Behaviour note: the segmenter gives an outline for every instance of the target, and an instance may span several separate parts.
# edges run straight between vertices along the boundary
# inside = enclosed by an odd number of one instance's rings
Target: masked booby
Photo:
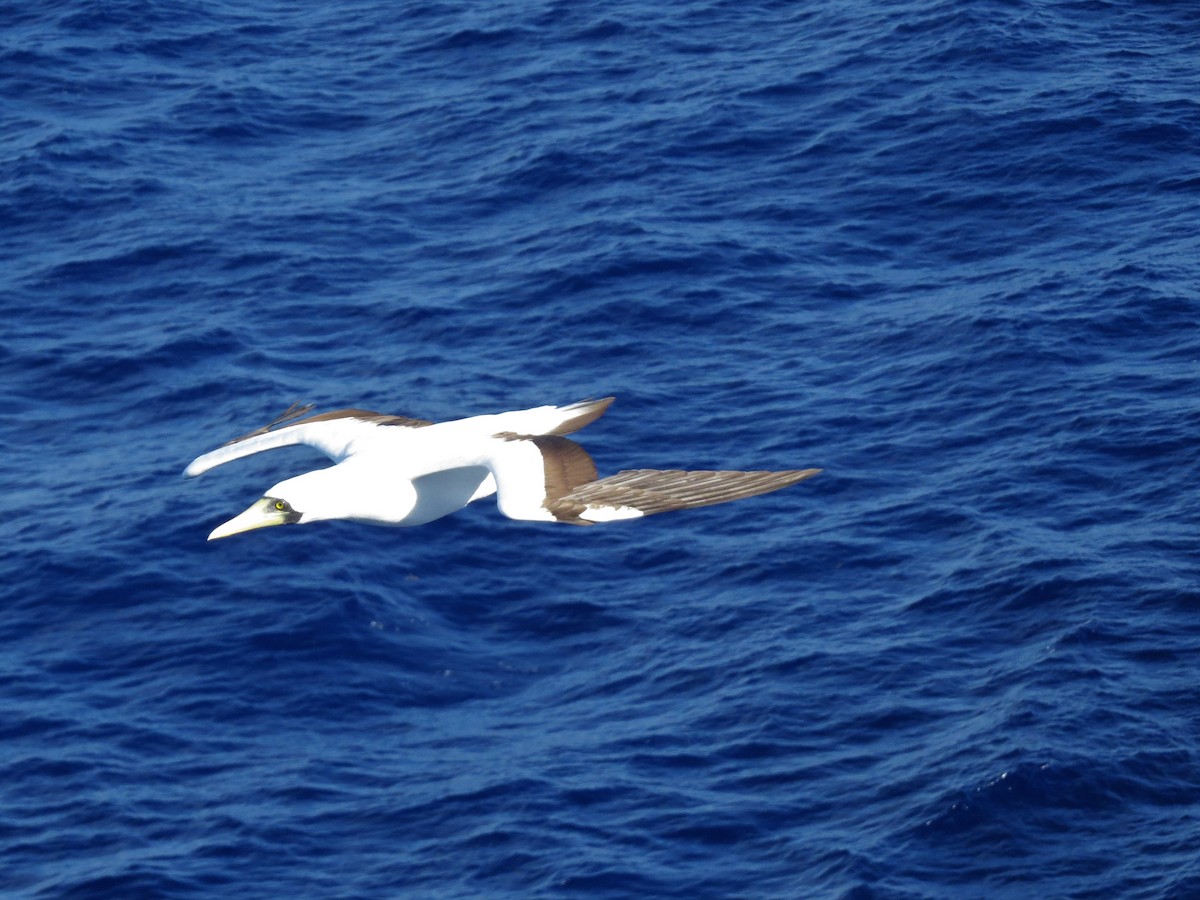
[[[509,518],[586,525],[726,502],[773,491],[816,475],[821,469],[774,471],[732,471],[628,470],[600,479],[591,457],[579,444],[565,437],[599,418],[613,401],[612,397],[560,406],[548,406],[441,422],[349,409],[308,416],[313,408],[293,406],[270,424],[198,457],[183,472],[191,478],[225,463],[270,449],[301,444],[323,451],[335,464],[280,481],[246,511],[212,530],[209,540],[268,526],[342,518],[380,525],[415,526],[443,517],[478,499],[496,494],[499,510]]]

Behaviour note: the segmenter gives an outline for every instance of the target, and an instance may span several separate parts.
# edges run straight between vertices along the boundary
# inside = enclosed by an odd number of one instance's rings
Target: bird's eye
[[[286,511],[288,504],[284,501],[280,500],[276,500],[274,504],[275,509],[279,511]]]

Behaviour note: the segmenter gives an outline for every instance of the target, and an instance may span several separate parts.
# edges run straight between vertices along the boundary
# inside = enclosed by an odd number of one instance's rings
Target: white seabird
[[[192,477],[236,459],[278,447],[303,444],[324,452],[336,464],[280,481],[249,509],[210,532],[209,540],[268,526],[341,518],[381,525],[415,526],[443,517],[478,499],[496,494],[499,510],[509,518],[588,525],[731,501],[776,490],[818,474],[821,470],[739,471],[628,470],[600,479],[591,457],[580,445],[565,437],[603,415],[613,397],[561,406],[547,406],[438,423],[356,409],[345,409],[303,418],[313,407],[292,407],[273,422],[195,459],[183,474]]]

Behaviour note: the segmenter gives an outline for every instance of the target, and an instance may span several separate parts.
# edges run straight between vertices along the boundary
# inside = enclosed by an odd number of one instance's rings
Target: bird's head
[[[321,476],[326,470],[318,470],[283,481],[268,490],[263,497],[243,512],[214,529],[208,537],[210,541],[247,531],[277,525],[300,524],[331,517],[328,513],[329,504],[326,498],[327,489]]]
[[[208,541],[267,526],[300,523],[304,518],[303,513],[295,509],[290,501],[269,493],[242,513],[218,526],[208,536]]]

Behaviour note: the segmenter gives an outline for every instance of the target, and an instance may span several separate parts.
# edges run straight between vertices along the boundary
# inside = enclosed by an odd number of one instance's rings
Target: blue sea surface
[[[1200,6],[1101,0],[762,0],[280,3],[267,0],[58,0],[0,6],[0,894],[34,898],[935,898],[1200,897],[1200,544],[1196,438],[1200,425]],[[278,480],[327,463],[305,447],[270,452],[185,482],[187,462],[299,401],[441,419],[612,395],[612,410],[577,436],[601,468],[824,468],[815,480],[743,502],[584,529],[506,520],[489,500],[416,530],[337,522],[204,539]]]

